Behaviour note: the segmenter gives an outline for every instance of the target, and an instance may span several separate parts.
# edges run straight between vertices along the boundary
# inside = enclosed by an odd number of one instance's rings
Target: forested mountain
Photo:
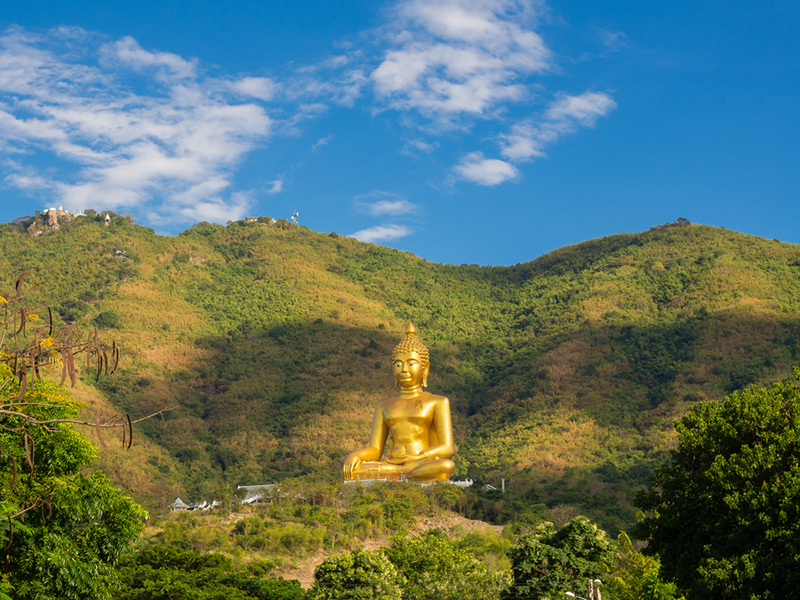
[[[389,354],[411,320],[432,352],[429,391],[450,396],[458,448],[456,477],[497,486],[506,478],[505,502],[486,502],[486,517],[590,514],[611,530],[633,523],[632,495],[675,443],[673,421],[700,400],[720,397],[738,388],[789,378],[800,347],[800,247],[682,221],[640,233],[615,235],[556,250],[531,262],[505,268],[432,264],[411,254],[264,218],[252,223],[199,224],[175,237],[163,237],[122,217],[90,214],[49,232],[40,218],[0,226],[0,269],[3,287],[11,287],[20,272],[35,284],[31,298],[85,329],[93,327],[122,346],[122,361],[117,380],[84,376],[73,394],[93,412],[121,410],[137,417],[166,405],[176,410],[138,425],[132,450],[124,451],[114,444],[102,451],[99,466],[149,508],[162,507],[176,497],[211,498],[219,485],[271,483],[291,478],[338,481],[343,456],[367,442],[374,401],[393,392]]]

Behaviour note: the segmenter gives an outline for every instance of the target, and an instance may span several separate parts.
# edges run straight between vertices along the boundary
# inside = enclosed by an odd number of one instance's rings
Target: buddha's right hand
[[[357,453],[352,453],[354,454],[349,455],[345,461],[343,467],[343,476],[345,480],[351,480],[355,479],[355,474],[358,468],[363,461]]]

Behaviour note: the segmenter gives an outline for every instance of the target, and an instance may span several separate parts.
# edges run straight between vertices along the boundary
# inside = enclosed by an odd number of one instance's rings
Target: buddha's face
[[[412,387],[421,385],[425,381],[427,374],[427,366],[422,361],[418,352],[414,351],[409,351],[405,352],[399,352],[394,356],[393,368],[397,384],[401,387]]]

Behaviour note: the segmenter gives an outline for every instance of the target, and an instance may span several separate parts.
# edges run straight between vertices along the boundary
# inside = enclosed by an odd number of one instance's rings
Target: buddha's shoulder
[[[428,392],[424,392],[422,396],[423,396],[424,401],[434,404],[449,403],[448,397],[441,395],[433,394]]]

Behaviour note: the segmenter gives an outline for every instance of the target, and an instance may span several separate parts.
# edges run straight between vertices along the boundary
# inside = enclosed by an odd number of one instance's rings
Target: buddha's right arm
[[[379,460],[388,435],[388,426],[386,423],[379,403],[376,407],[373,419],[373,424],[369,446],[349,454],[345,460],[343,467],[343,474],[345,479],[352,479],[360,464],[366,461],[375,461]]]
[[[365,460],[378,460],[387,440],[389,429],[382,410],[379,402],[375,409],[369,446],[363,450],[372,449],[377,449],[377,457]]]

